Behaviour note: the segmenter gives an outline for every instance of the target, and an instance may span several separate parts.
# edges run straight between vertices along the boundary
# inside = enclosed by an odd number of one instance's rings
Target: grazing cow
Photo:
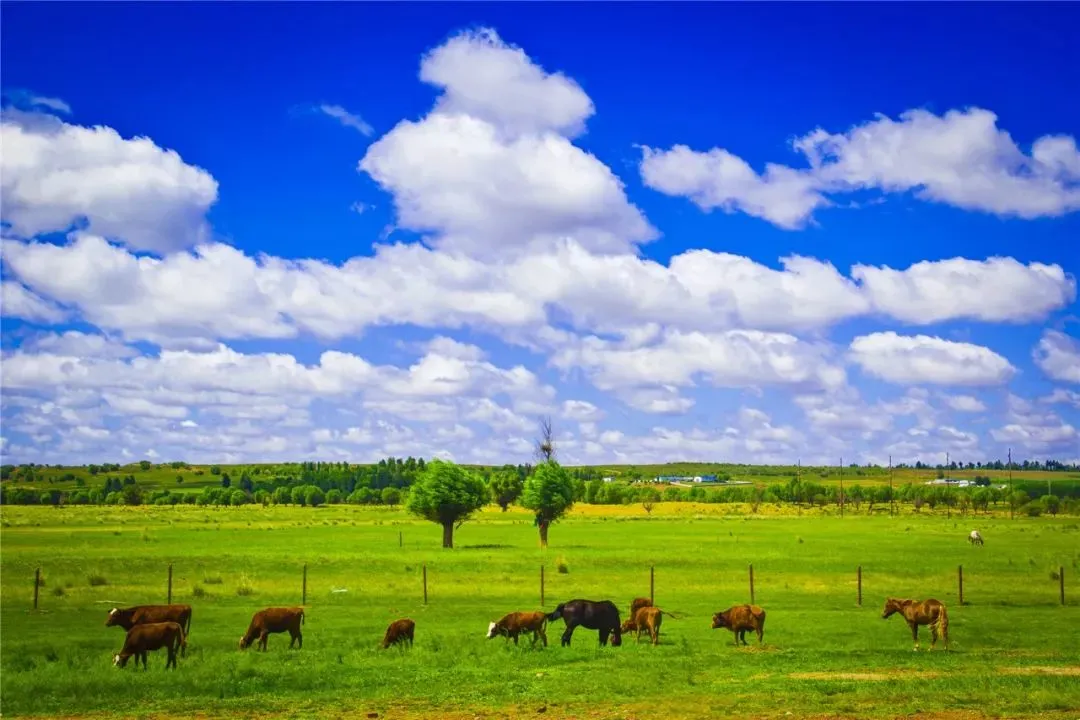
[[[127,608],[111,608],[104,626],[121,626],[125,631],[129,631],[136,625],[152,623],[175,622],[184,628],[185,640],[190,632],[192,609],[190,605],[181,604],[171,605],[150,605],[134,606]],[[186,641],[182,650],[182,654],[186,655]]]
[[[618,609],[611,600],[596,601],[576,599],[559,605],[547,617],[550,622],[562,618],[567,626],[561,638],[561,645],[569,647],[574,629],[579,625],[589,629],[598,630],[600,646],[606,645],[610,635],[612,646],[621,646],[621,627]]]
[[[409,646],[412,647],[414,636],[415,624],[413,620],[406,618],[393,621],[388,627],[381,644],[381,649],[387,649],[391,645],[398,644],[402,644],[407,641]]]
[[[968,538],[970,543],[974,545],[983,545],[984,543],[983,539],[980,533],[976,530],[972,530]]]
[[[268,635],[274,633],[289,632],[291,637],[289,648],[296,644],[298,650],[302,647],[303,638],[300,626],[305,623],[305,613],[302,607],[273,607],[260,610],[254,614],[247,630],[239,642],[239,649],[243,650],[249,647],[257,637],[259,646],[264,653],[267,649]]]
[[[922,601],[907,599],[888,598],[885,603],[881,619],[886,619],[896,612],[901,613],[912,631],[914,646],[913,650],[917,651],[919,646],[918,635],[918,625],[929,625],[932,635],[932,641],[931,650],[935,647],[940,632],[944,645],[944,649],[948,651],[948,617],[945,605],[936,599],[929,599]]]
[[[519,634],[532,632],[532,646],[536,645],[537,639],[541,639],[545,648],[548,644],[545,629],[548,618],[544,612],[536,611],[534,612],[511,612],[495,622],[490,623],[487,636],[488,640],[499,635],[506,636],[507,644],[512,637],[514,644],[518,644]]]
[[[177,668],[176,653],[177,649],[183,650],[186,645],[185,632],[178,622],[169,621],[158,623],[144,623],[136,625],[127,631],[123,647],[120,652],[114,656],[113,665],[121,668],[125,667],[132,654],[136,657],[136,667],[141,659],[144,669],[147,669],[147,652],[165,647],[168,653],[166,668]]]
[[[714,614],[712,622],[712,629],[726,628],[732,631],[735,637],[735,644],[747,645],[745,638],[746,631],[750,630],[755,632],[759,640],[759,644],[763,644],[763,635],[766,612],[758,605],[744,604],[731,607],[724,611]]]
[[[640,642],[641,631],[647,631],[653,645],[658,645],[658,638],[662,617],[666,615],[677,618],[673,613],[662,610],[654,606],[638,607],[636,614],[624,622],[621,628],[622,633],[637,631],[636,640]]]
[[[631,603],[628,617],[631,619],[635,618],[637,612],[640,608],[652,606],[654,604],[650,598],[639,597],[634,599]]]

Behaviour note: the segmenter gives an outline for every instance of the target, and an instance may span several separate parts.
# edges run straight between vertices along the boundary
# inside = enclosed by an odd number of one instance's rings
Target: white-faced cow
[[[976,530],[972,530],[968,538],[969,542],[973,545],[983,545],[984,543],[983,539],[980,533]]]

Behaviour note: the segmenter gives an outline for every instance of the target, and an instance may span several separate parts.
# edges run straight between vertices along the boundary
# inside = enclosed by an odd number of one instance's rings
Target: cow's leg
[[[759,626],[756,630],[756,633],[758,637],[759,641],[759,645],[763,644],[763,627]]]
[[[602,646],[606,646],[610,632],[610,630],[606,628],[601,628],[599,631],[599,644]]]
[[[936,643],[938,639],[938,623],[933,623],[929,625],[932,639],[931,650],[933,650],[936,648]]]
[[[567,626],[563,633],[561,637],[561,646],[570,646],[573,632],[576,627],[576,623],[571,622],[567,624]]]
[[[516,632],[512,635],[515,646],[519,645],[519,633]]]
[[[542,641],[544,647],[547,647],[548,643],[548,640],[546,636],[546,632],[543,626],[538,631]]]
[[[909,625],[911,629],[914,644],[913,651],[917,651],[919,646],[918,637],[918,623],[909,620]]]
[[[263,652],[267,651],[268,635],[269,635],[268,631],[264,630],[260,633],[259,643]]]

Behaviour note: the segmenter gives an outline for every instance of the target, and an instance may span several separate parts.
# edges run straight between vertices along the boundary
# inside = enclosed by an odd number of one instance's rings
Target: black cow
[[[574,629],[579,626],[599,631],[599,641],[601,646],[606,645],[610,634],[612,646],[621,646],[621,624],[618,610],[614,603],[609,600],[597,601],[577,599],[558,605],[554,611],[548,614],[549,622],[562,618],[567,626],[562,636],[562,646],[569,646]]]

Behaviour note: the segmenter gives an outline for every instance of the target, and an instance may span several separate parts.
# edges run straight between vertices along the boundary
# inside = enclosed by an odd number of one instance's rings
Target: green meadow
[[[883,717],[1077,717],[1080,698],[1080,524],[1071,517],[946,516],[945,511],[894,516],[766,509],[758,516],[744,506],[661,502],[649,515],[639,506],[579,506],[551,529],[549,549],[541,550],[528,512],[490,507],[458,529],[453,551],[440,548],[441,529],[392,508],[341,505],[318,507],[3,507],[0,534],[0,699],[4,716],[115,717],[277,715],[288,717],[538,717]],[[578,628],[570,648],[560,647],[561,621],[550,623],[544,650],[484,638],[488,623],[509,611],[540,609],[540,567],[545,569],[545,610],[574,597],[613,600],[624,611],[632,598],[650,593],[650,566],[655,568],[655,603],[681,617],[664,619],[658,648],[626,636],[623,647],[598,647],[596,632]],[[173,600],[194,606],[188,654],[166,672],[164,650],[151,654],[149,671],[111,666],[124,632],[103,626],[109,607],[166,601],[168,565],[173,565]],[[271,636],[267,654],[236,648],[253,612],[266,606],[300,604],[304,564],[308,565],[304,649],[288,651],[288,634]],[[887,596],[940,598],[950,614],[950,650],[929,652],[929,631],[921,629],[922,651],[912,652],[910,633],[900,616],[881,620],[882,603]],[[736,647],[729,631],[709,629],[712,613],[750,599],[748,566],[753,563],[755,601],[767,611],[764,646]],[[408,616],[418,623],[413,650],[377,648],[388,622]],[[34,570],[42,568],[38,611],[32,610]],[[985,547],[973,547],[965,539],[973,527],[983,532]],[[1059,605],[1059,566],[1065,570],[1067,603]],[[957,568],[963,566],[965,604],[958,603]],[[858,606],[856,571],[861,565],[863,604]],[[426,565],[428,602],[422,598]]]

